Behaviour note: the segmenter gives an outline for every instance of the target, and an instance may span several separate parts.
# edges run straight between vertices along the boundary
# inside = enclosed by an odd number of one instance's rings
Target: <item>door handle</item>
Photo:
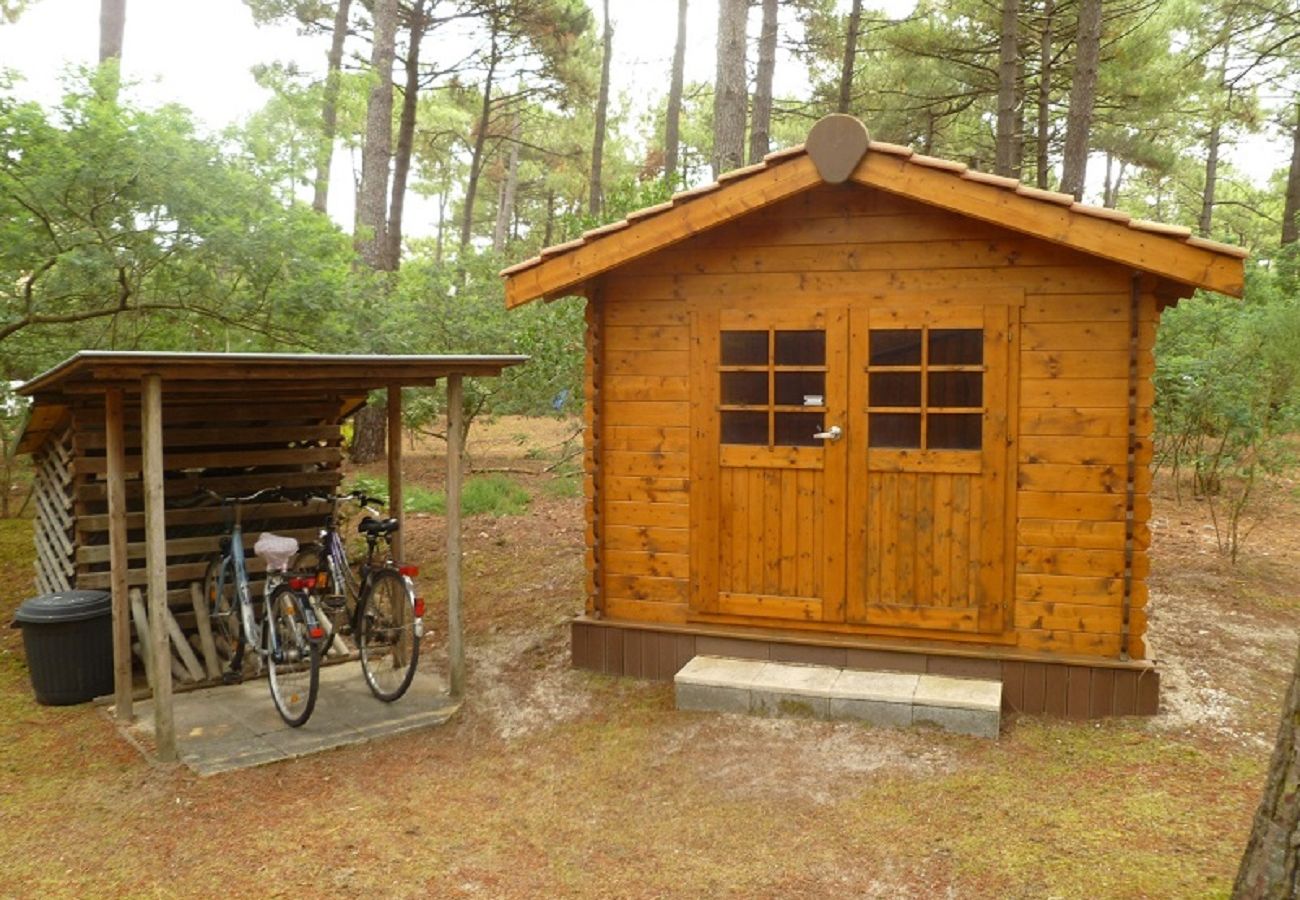
[[[829,441],[838,441],[842,436],[842,430],[840,426],[832,426],[826,431],[818,432],[813,435],[814,439]]]

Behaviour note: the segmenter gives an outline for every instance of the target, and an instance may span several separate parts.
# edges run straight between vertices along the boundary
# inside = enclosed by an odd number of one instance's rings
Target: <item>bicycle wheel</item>
[[[271,694],[276,707],[284,721],[293,728],[305,723],[312,713],[318,692],[320,659],[319,646],[309,638],[307,621],[298,594],[287,585],[279,585],[273,592],[267,603],[267,616],[263,628]]]
[[[208,607],[208,612],[215,641],[223,652],[228,653],[230,660],[240,659],[239,652],[243,639],[235,581],[233,560],[228,556],[221,555],[209,562],[203,581],[203,591]]]
[[[405,578],[395,570],[384,569],[375,573],[364,587],[358,617],[359,625],[357,637],[363,671],[372,693],[381,700],[391,702],[401,697],[408,688],[414,676],[419,654],[418,622],[415,616],[414,597]]]

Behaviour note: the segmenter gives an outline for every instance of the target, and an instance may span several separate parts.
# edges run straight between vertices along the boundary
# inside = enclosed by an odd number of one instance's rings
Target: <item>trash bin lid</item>
[[[111,593],[106,591],[72,590],[38,596],[24,601],[19,607],[14,618],[13,628],[23,624],[44,624],[85,620],[111,614]]]

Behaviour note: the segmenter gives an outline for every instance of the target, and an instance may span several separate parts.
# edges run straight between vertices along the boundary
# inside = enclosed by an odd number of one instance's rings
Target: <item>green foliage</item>
[[[105,98],[99,80],[113,76],[107,70],[75,80],[59,107],[49,112],[0,85],[0,341],[5,345],[3,376],[25,378],[80,348],[284,349],[317,346],[323,327],[347,305],[354,287],[348,239],[322,217],[277,195],[258,174],[226,155],[214,141],[198,136],[187,112],[175,106],[150,111]]]
[[[1250,272],[1245,303],[1209,295],[1194,297],[1163,314],[1156,352],[1156,399],[1157,463],[1170,466],[1175,476],[1190,469],[1194,491],[1210,503],[1220,549],[1235,560],[1248,533],[1242,524],[1261,479],[1281,473],[1295,464],[1294,432],[1300,429],[1300,296],[1280,292],[1277,276],[1254,267]]]

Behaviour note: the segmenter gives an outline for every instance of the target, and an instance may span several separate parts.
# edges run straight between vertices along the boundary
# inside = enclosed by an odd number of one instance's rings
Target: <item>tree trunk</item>
[[[719,0],[719,10],[714,108],[714,139],[712,171],[715,179],[720,173],[743,166],[747,99],[746,82],[746,38],[747,0]]]
[[[1278,735],[1262,797],[1235,882],[1232,897],[1236,900],[1247,898],[1288,898],[1296,896],[1298,865],[1297,845],[1300,841],[1300,759],[1297,755],[1300,740],[1300,654],[1285,698]]]
[[[681,104],[683,90],[685,46],[686,42],[686,24],[688,0],[678,0],[677,36],[674,52],[669,96],[667,102],[665,134],[664,175],[666,184],[671,188],[676,184],[679,147],[679,136]]]
[[[341,80],[341,63],[345,42],[348,32],[348,22],[351,0],[339,0],[334,20],[332,40],[327,60],[327,71],[322,108],[322,133],[317,155],[317,163],[314,187],[313,209],[323,214],[327,212],[329,180],[337,128],[337,103]]]
[[[836,111],[840,113],[848,113],[852,96],[852,89],[856,63],[857,46],[861,21],[862,0],[853,0],[849,19],[839,87],[839,94]]]
[[[349,458],[354,463],[363,464],[377,461],[386,457],[386,428],[387,414],[386,405],[372,403],[361,408],[353,417],[353,434],[349,451]]]
[[[1019,0],[1002,0],[1001,17],[998,104],[996,131],[996,153],[995,174],[1008,177],[1016,175],[1015,148],[1019,111],[1017,107],[1017,87],[1019,63],[1018,26]]]
[[[1071,87],[1063,161],[1061,192],[1073,194],[1077,200],[1082,198],[1085,185],[1091,123],[1096,94],[1100,49],[1102,0],[1080,0],[1075,62]]]
[[[604,30],[601,75],[595,120],[589,193],[589,214],[598,218],[603,215],[602,168],[607,116],[613,29],[609,11],[609,0],[603,0]]]
[[[392,146],[393,67],[398,14],[398,0],[376,0],[374,8],[374,47],[372,57],[372,76],[374,80],[367,102],[366,138],[362,154],[362,173],[354,241],[365,262],[374,269],[383,269],[386,244],[387,203]]]
[[[542,246],[547,247],[552,245],[555,220],[555,191],[552,189],[547,191],[546,215],[545,219]]]
[[[473,213],[488,128],[490,124],[491,101],[494,73],[499,60],[499,24],[494,21],[492,25],[489,64],[485,77],[481,110],[471,158],[461,225],[460,247],[463,251],[469,245],[472,235]]]
[[[1047,190],[1049,183],[1049,155],[1053,28],[1054,22],[1054,0],[1044,0],[1043,17],[1043,26],[1040,38],[1040,62],[1037,97],[1036,152],[1036,187]]]
[[[420,48],[426,25],[425,8],[427,0],[417,0],[409,15],[409,45],[405,68],[406,77],[396,150],[393,166],[393,176],[386,237],[384,268],[389,271],[397,271],[400,265],[404,200],[410,171],[418,104]]]
[[[505,176],[502,183],[493,240],[493,250],[498,253],[503,252],[506,246],[514,211],[518,172],[519,144],[519,121],[516,116],[511,128],[511,141]]]
[[[1221,140],[1221,125],[1216,112],[1207,140],[1207,155],[1204,186],[1200,213],[1198,223],[1198,231],[1201,236],[1208,237],[1211,233],[1217,183],[1217,172]]]
[[[1284,246],[1300,242],[1300,98],[1296,105],[1296,115],[1293,127],[1293,146],[1285,195],[1281,242]]]
[[[749,161],[751,165],[761,162],[770,150],[770,131],[773,82],[778,25],[778,0],[762,0],[762,23],[758,51],[758,61],[750,132]]]
[[[100,21],[99,61],[101,65],[109,59],[121,59],[123,43],[126,8],[126,0],[101,0]]]

